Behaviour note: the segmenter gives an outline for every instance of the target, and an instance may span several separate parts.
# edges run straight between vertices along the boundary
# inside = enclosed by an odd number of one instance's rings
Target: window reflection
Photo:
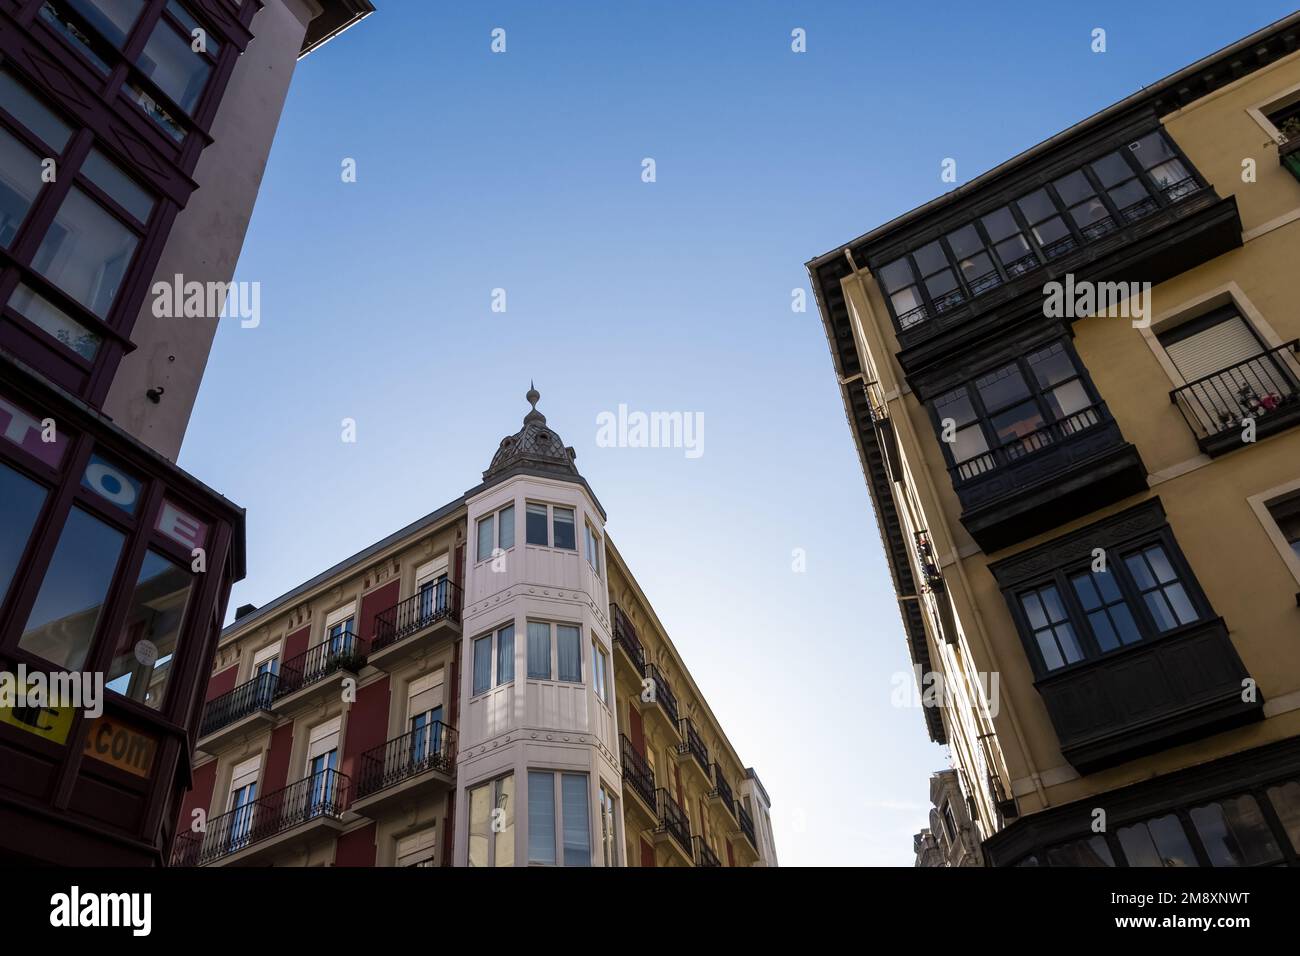
[[[127,619],[118,640],[106,679],[108,688],[154,709],[160,709],[163,703],[172,660],[177,648],[193,578],[188,570],[151,550],[146,555],[135,586]]]
[[[138,243],[137,237],[79,188],[73,187],[49,228],[33,260],[33,266],[67,293],[102,318],[107,317]]]
[[[3,604],[47,494],[43,487],[10,468],[0,465],[0,606]]]

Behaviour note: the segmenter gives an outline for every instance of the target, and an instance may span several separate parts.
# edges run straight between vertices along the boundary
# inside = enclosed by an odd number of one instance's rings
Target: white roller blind
[[[1262,346],[1242,317],[1231,314],[1220,322],[1166,346],[1167,353],[1187,384],[1230,367],[1260,354]]]
[[[401,838],[397,842],[396,864],[400,867],[408,866],[432,856],[436,840],[436,828],[432,827]]]
[[[231,792],[236,791],[247,785],[256,781],[259,773],[261,760],[260,755],[236,765],[232,772]]]
[[[254,672],[261,663],[274,657],[278,656],[280,649],[280,643],[278,642],[261,649],[254,655],[253,666]]]
[[[449,562],[447,555],[443,555],[417,568],[416,573],[417,586],[427,581],[432,580],[447,572]]]
[[[323,723],[312,729],[309,739],[308,761],[337,748],[341,722],[341,717]]]
[[[413,681],[409,688],[408,718],[425,713],[443,704],[443,671],[440,669],[430,674]]]

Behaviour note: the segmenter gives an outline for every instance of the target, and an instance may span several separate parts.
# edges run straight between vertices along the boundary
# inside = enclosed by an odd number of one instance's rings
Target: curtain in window
[[[512,683],[514,679],[514,630],[513,625],[507,625],[498,633],[497,644],[497,685]]]
[[[498,515],[498,519],[500,527],[499,534],[499,545],[502,550],[508,550],[515,545],[514,536],[515,531],[514,522],[514,508],[512,504],[501,510]]]
[[[574,626],[566,625],[557,625],[558,680],[577,682],[581,681],[580,629]]]
[[[474,645],[473,678],[473,692],[476,695],[484,692],[491,687],[491,662],[492,640],[489,636],[475,640]]]
[[[584,774],[563,774],[562,779],[562,796],[564,859],[564,866],[590,866],[591,856],[588,790],[588,777]]]
[[[529,771],[528,778],[529,863],[552,865],[556,864],[554,775],[549,772]]]
[[[550,624],[530,622],[528,626],[528,646],[527,650],[528,678],[547,680],[551,679],[550,655]]]

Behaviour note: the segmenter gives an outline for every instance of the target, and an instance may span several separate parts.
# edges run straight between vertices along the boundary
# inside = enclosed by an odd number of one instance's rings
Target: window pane
[[[569,625],[557,625],[558,679],[562,681],[578,682],[582,680],[581,669],[580,636],[580,628]]]
[[[948,244],[952,252],[959,260],[984,251],[983,243],[974,225],[968,224],[947,235]]]
[[[1090,626],[1100,648],[1104,652],[1113,650],[1119,646],[1119,641],[1109,617],[1105,611],[1095,611],[1087,615]]]
[[[33,260],[33,266],[67,293],[102,318],[107,315],[130,263],[138,242],[138,238],[81,190],[73,187],[49,228]]]
[[[513,623],[501,629],[497,636],[497,686],[514,682],[514,634]]]
[[[528,679],[551,680],[550,625],[545,623],[528,622],[528,640],[527,653]]]
[[[4,602],[47,494],[43,487],[4,465],[0,465],[0,606]]]
[[[1094,195],[1094,189],[1082,171],[1077,170],[1055,181],[1054,185],[1061,200],[1070,207]]]
[[[553,512],[553,547],[568,550],[576,550],[576,534],[573,509],[554,507]]]
[[[1109,154],[1092,163],[1091,167],[1100,182],[1105,186],[1109,187],[1134,177],[1135,173],[1121,154],[1117,152]]]
[[[1198,616],[1182,584],[1172,584],[1165,588],[1164,592],[1171,605],[1176,616],[1181,624],[1191,623],[1197,620]]]
[[[1140,181],[1135,179],[1114,189],[1110,190],[1108,194],[1113,204],[1122,212],[1128,210],[1149,198],[1149,194],[1146,188]],[[1135,214],[1129,212],[1129,218],[1135,218]]]
[[[507,550],[513,547],[515,542],[514,508],[512,504],[503,509],[498,513],[499,531],[499,545],[502,550]]]
[[[98,150],[92,149],[82,166],[81,173],[142,224],[148,221],[154,205],[154,198]]]
[[[1158,629],[1162,632],[1170,630],[1178,625],[1178,621],[1169,605],[1165,600],[1160,590],[1156,590],[1145,595],[1145,601]]]
[[[961,463],[984,453],[988,451],[988,443],[979,425],[972,425],[955,432],[952,448],[955,463]]]
[[[1039,386],[1045,388],[1077,375],[1072,362],[1062,343],[1058,342],[1046,348],[1033,353],[1028,356],[1030,368]]]
[[[1300,782],[1291,781],[1269,788],[1268,797],[1295,850],[1300,853]]]
[[[1190,176],[1186,168],[1179,160],[1173,160],[1151,168],[1148,172],[1159,187],[1166,189],[1181,182]],[[1180,198],[1180,193],[1168,197],[1172,199]]]
[[[46,299],[27,286],[19,284],[7,304],[42,330],[87,361],[93,361],[102,342],[101,337],[73,319]]]
[[[29,131],[58,153],[63,151],[71,134],[70,128],[44,105],[41,99],[10,73],[0,70],[0,106]]]
[[[901,317],[914,310],[923,306],[923,302],[918,287],[912,286],[893,294],[890,299],[896,315]]]
[[[975,421],[977,416],[972,402],[965,388],[960,388],[942,395],[935,399],[935,408],[941,422],[945,419],[952,419],[957,426],[963,426]]]
[[[1212,865],[1218,867],[1259,866],[1278,861],[1281,857],[1281,853],[1255,799],[1249,795],[1244,795],[1192,809],[1190,816]]]
[[[1141,138],[1129,146],[1130,151],[1138,160],[1139,164],[1144,168],[1148,168],[1164,160],[1171,159],[1175,155],[1162,135],[1158,132],[1153,132]]]
[[[473,681],[473,694],[477,695],[489,689],[491,685],[491,666],[492,638],[488,636],[474,640]]]
[[[930,243],[914,252],[913,257],[923,276],[928,276],[948,266],[948,260],[939,243],[935,241]]]
[[[495,832],[494,867],[512,867],[515,861],[514,830],[515,803],[513,789],[513,773],[495,781],[496,797],[496,810],[501,811],[496,815],[500,825]]]
[[[42,186],[42,167],[40,158],[4,129],[0,129],[0,247],[5,248],[9,247]]]
[[[894,292],[915,282],[910,264],[905,257],[895,260],[879,269],[879,280],[886,292]]]
[[[977,379],[975,384],[986,409],[992,411],[1029,396],[1030,392],[1018,367],[1014,365],[1008,365]]]
[[[1198,863],[1176,816],[1170,815],[1120,829],[1117,834],[1126,859],[1130,867],[1196,867]]]
[[[1083,229],[1108,218],[1109,213],[1103,202],[1097,198],[1093,198],[1070,209],[1070,213],[1077,226]],[[1085,235],[1091,235],[1091,231]]]
[[[491,830],[491,801],[490,797],[491,783],[473,788],[469,792],[469,816],[468,863],[469,867],[485,867],[489,866],[488,851],[488,841]]]
[[[1140,554],[1126,556],[1125,563],[1133,577],[1140,590],[1146,591],[1154,587],[1156,583],[1147,566],[1146,562]]]
[[[1123,644],[1131,644],[1141,640],[1141,634],[1134,620],[1127,604],[1122,603],[1110,608],[1110,616],[1120,639]]]
[[[1076,637],[1072,626],[1068,623],[1061,623],[1054,628],[1056,637],[1068,664],[1082,660],[1084,656]]]
[[[533,864],[552,865],[556,864],[554,775],[549,772],[529,771],[528,776],[528,844],[529,848],[528,863]]]
[[[1047,626],[1048,622],[1046,615],[1037,593],[1028,593],[1021,596],[1021,601],[1032,629],[1037,630]]]
[[[1009,207],[1004,207],[982,217],[982,222],[991,240],[995,243],[1019,232],[1019,227]]]
[[[1060,217],[1053,217],[1033,227],[1033,232],[1036,239],[1044,249],[1048,258],[1052,258],[1071,248],[1073,244],[1073,239],[1068,228]]]
[[[591,866],[591,849],[588,786],[588,777],[584,774],[564,774],[561,779],[563,820],[564,866]]]
[[[1049,848],[1047,852],[1048,861],[1051,866],[1099,867],[1114,867],[1115,863],[1104,838],[1100,836],[1094,836],[1087,839],[1075,841],[1061,846]]]
[[[218,41],[203,27],[194,18],[184,6],[174,0],[168,0],[167,11],[181,23],[185,30],[192,38],[196,29],[203,29],[205,38],[204,49],[210,54],[214,56],[218,55],[220,48]]]
[[[18,646],[66,670],[79,670],[86,661],[105,597],[111,584],[125,536],[80,508],[73,508],[69,515],[34,606],[27,621]]]
[[[1045,393],[1044,398],[1055,420],[1061,421],[1089,407],[1091,403],[1082,382],[1076,379]],[[1080,422],[1070,423],[1073,427],[1085,422],[1091,416],[1083,416]]]
[[[68,4],[85,18],[89,25],[117,47],[122,47],[144,6],[144,0],[67,0]]]
[[[547,528],[547,509],[545,505],[527,504],[526,509],[526,543],[530,545],[540,545],[544,546],[548,545]]]
[[[1005,444],[1026,436],[1040,429],[1045,423],[1036,403],[1032,402],[1025,402],[992,416],[990,422],[1000,442]]]
[[[1017,205],[1029,223],[1035,224],[1055,215],[1057,211],[1055,204],[1044,188],[1040,189],[1018,200]]]
[[[1163,548],[1157,547],[1152,547],[1144,550],[1144,554],[1157,580],[1161,583],[1166,583],[1176,580],[1176,575]]]
[[[1018,275],[1037,266],[1037,257],[1033,254],[1027,241],[1021,234],[1012,238],[998,243],[995,249],[1000,260],[1008,269],[1011,275]]]
[[[190,37],[182,38],[166,21],[160,21],[154,29],[146,46],[137,63],[143,73],[152,79],[165,94],[186,113],[192,113],[198,103],[211,70],[211,65],[206,59],[192,50]]]
[[[1054,670],[1064,666],[1065,662],[1057,646],[1051,628],[1035,633],[1036,639],[1045,664],[1048,670]]]
[[[489,516],[479,519],[477,526],[477,559],[480,563],[492,557],[494,534],[494,516]]]
[[[1097,609],[1102,603],[1096,587],[1093,582],[1089,573],[1072,577],[1072,582],[1079,600],[1086,612]]]
[[[151,550],[146,553],[133,593],[131,606],[106,679],[108,688],[155,709],[161,709],[173,658],[176,651],[193,579],[191,572]]]

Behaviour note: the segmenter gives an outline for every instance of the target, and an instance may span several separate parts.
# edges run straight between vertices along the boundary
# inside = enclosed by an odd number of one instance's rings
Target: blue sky
[[[1124,96],[1290,12],[1286,2],[1087,3],[905,4],[759,2],[434,4],[416,0],[377,0],[378,13],[299,65],[235,278],[262,283],[262,325],[248,330],[232,319],[220,328],[179,463],[248,510],[249,573],[230,604],[263,603],[474,486],[502,437],[520,427],[529,380],[536,381],[549,422],[578,453],[577,464],[609,512],[609,529],[744,761],[756,767],[771,796],[782,864],[911,865],[911,834],[926,823],[929,773],[948,765],[945,750],[928,742],[920,712],[890,706],[891,676],[911,666],[869,503],[816,308],[792,312],[791,289],[808,287],[804,262],[941,193],[940,161],[955,157],[960,183]],[[702,413],[704,454],[692,460],[680,449],[598,448],[596,417],[623,404],[634,410]],[[507,53],[490,53],[490,32],[505,29]],[[790,51],[792,29],[807,30],[807,53]],[[1090,52],[1093,28],[1107,30],[1107,52]],[[341,419],[356,419],[357,442],[341,442]],[[357,183],[341,182],[343,159],[357,160]],[[655,159],[657,182],[642,183],[642,159]],[[490,310],[496,288],[506,289],[506,313]],[[793,549],[806,552],[806,571],[792,571]]]

